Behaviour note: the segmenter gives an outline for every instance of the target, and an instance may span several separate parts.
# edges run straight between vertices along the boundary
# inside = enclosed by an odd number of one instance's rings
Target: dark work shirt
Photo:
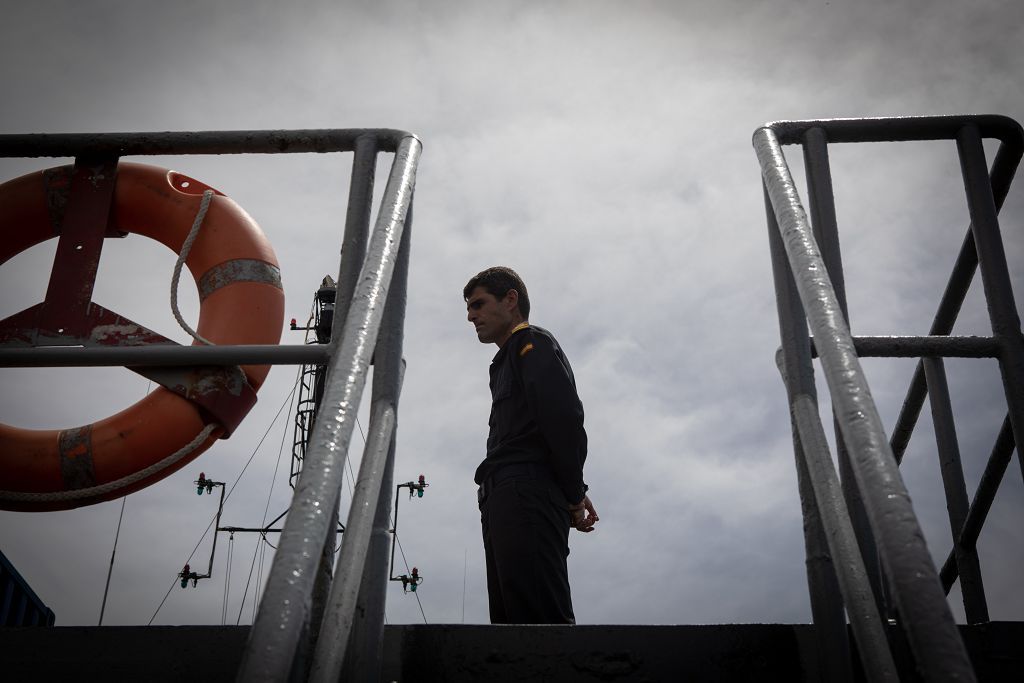
[[[578,503],[584,496],[583,469],[587,454],[587,437],[584,428],[584,412],[576,390],[573,372],[568,361],[554,337],[547,331],[533,325],[515,331],[494,357],[490,367],[490,385],[492,400],[486,458],[477,469],[475,479],[478,484],[501,466],[516,463],[547,464],[554,479],[570,504]]]

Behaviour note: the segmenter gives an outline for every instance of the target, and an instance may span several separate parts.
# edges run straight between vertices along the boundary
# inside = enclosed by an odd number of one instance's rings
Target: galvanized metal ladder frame
[[[804,518],[808,578],[813,612],[828,680],[851,680],[844,604],[868,680],[898,680],[882,617],[895,617],[905,633],[920,672],[926,681],[975,680],[973,671],[945,598],[959,573],[969,622],[988,621],[975,543],[1016,442],[1024,435],[1024,344],[996,217],[1024,151],[1024,134],[1017,122],[1001,116],[951,116],[775,122],[756,130],[752,139],[762,171],[782,344],[777,360],[787,389],[791,411],[799,488]],[[853,337],[849,330],[827,144],[906,140],[956,140],[972,221],[928,336],[910,337]],[[973,502],[968,505],[942,357],[998,358],[1009,411]],[[898,467],[926,395],[930,397],[954,544],[940,576],[931,560]],[[890,444],[885,434],[857,356],[921,357]],[[990,337],[949,337],[975,270],[979,263],[994,336]],[[841,485],[832,462],[817,403],[812,362],[814,352],[820,357],[833,404]],[[803,145],[813,227],[809,223],[781,148],[795,142]],[[993,137],[1001,141],[990,176],[981,139]]]
[[[371,676],[381,657],[390,501],[397,407],[403,373],[402,344],[414,185],[421,144],[413,134],[390,129],[326,129],[318,130],[116,134],[0,135],[0,157],[67,157],[110,160],[139,155],[315,153],[354,152],[331,344],[310,346],[255,345],[0,349],[0,366],[144,366],[328,363],[327,387],[265,591],[239,673],[239,681],[281,681],[290,678],[298,651],[310,645],[303,635],[309,628],[314,580],[339,496],[349,445],[369,366],[375,364],[369,432],[333,584],[310,674],[315,680],[337,680],[348,649],[358,649],[359,656],[348,658],[353,676]],[[393,151],[394,159],[373,230],[369,231],[377,154]],[[304,677],[308,662],[300,665],[299,677]]]

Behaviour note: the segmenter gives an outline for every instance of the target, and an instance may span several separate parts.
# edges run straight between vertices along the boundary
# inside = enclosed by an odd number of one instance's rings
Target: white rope
[[[57,502],[77,500],[98,496],[129,486],[174,464],[190,454],[204,442],[219,425],[212,423],[205,426],[193,440],[181,449],[148,467],[120,479],[101,485],[87,488],[56,492],[25,492],[0,490],[0,500],[14,502]],[[199,335],[184,320],[179,311],[177,301],[177,291],[181,270],[198,234],[214,195],[214,191],[207,189],[203,194],[198,211],[190,231],[183,244],[174,269],[171,286],[171,306],[175,319],[184,330],[196,340],[205,345],[213,345],[213,343]]]
[[[212,190],[206,189],[203,194],[199,209],[190,231],[183,244],[174,269],[171,286],[171,303],[172,311],[176,320],[181,327],[185,331],[196,340],[205,345],[214,345],[210,341],[202,337],[185,322],[178,309],[177,296],[178,284],[182,267],[193,245],[206,214],[214,193]]]
[[[205,426],[194,439],[182,448],[154,464],[118,480],[91,487],[66,491],[48,492],[0,491],[0,500],[7,502],[57,502],[70,501],[100,496],[131,485],[155,474],[175,464],[192,453],[209,438],[213,431],[220,427],[215,422]]]

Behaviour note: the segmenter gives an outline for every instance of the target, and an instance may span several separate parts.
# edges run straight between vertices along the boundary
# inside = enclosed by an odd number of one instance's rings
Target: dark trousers
[[[480,508],[487,572],[487,580],[491,623],[496,624],[575,624],[567,569],[569,518],[565,497],[541,467],[527,465],[511,465],[500,470],[480,487]]]

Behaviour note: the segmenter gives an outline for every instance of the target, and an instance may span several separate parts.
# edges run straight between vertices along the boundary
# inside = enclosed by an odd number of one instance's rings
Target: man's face
[[[474,325],[480,343],[497,343],[505,338],[510,329],[514,326],[514,318],[513,311],[516,310],[517,302],[510,294],[500,300],[481,287],[475,287],[467,301],[467,320]]]

